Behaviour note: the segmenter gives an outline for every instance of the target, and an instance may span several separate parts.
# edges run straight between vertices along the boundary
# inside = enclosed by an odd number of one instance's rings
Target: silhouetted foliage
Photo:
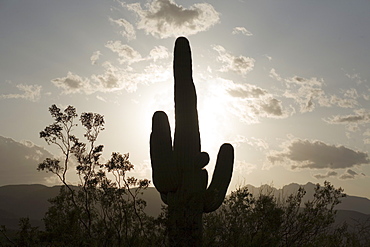
[[[114,152],[109,160],[105,163],[100,162],[103,149],[103,145],[97,145],[96,142],[99,135],[104,129],[104,117],[96,113],[81,113],[79,120],[84,130],[84,137],[87,142],[82,142],[72,133],[77,124],[75,123],[78,116],[74,107],[69,106],[63,111],[54,104],[48,109],[55,122],[40,132],[40,136],[49,144],[56,145],[62,152],[64,156],[62,160],[48,158],[38,166],[38,170],[43,170],[54,173],[64,185],[57,197],[50,200],[52,205],[45,216],[46,241],[62,246],[148,246],[146,227],[152,224],[152,220],[143,211],[147,203],[137,196],[150,184],[148,179],[139,180],[127,175],[134,167],[129,160],[129,155]],[[80,181],[79,186],[73,186],[68,183],[67,172],[72,167],[72,163],[76,163],[75,168]]]
[[[279,200],[270,193],[261,194],[254,196],[250,193],[246,187],[240,188],[233,192],[224,202],[221,208],[213,213],[207,214],[204,218],[204,246],[298,246],[370,246],[364,240],[363,236],[349,232],[346,225],[334,225],[336,212],[335,206],[340,203],[340,198],[345,196],[341,188],[335,189],[329,182],[325,182],[324,186],[317,185],[315,189],[314,197],[311,201],[303,202],[302,199],[306,192],[302,187],[296,192],[283,201]]]

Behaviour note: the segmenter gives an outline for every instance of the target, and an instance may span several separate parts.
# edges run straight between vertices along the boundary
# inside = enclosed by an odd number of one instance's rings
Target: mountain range
[[[24,217],[29,217],[32,225],[42,227],[43,225],[42,219],[50,204],[47,200],[54,197],[59,193],[60,186],[49,187],[36,184],[38,185],[9,185],[0,187],[0,225],[4,225],[10,229],[17,229],[19,218]],[[340,200],[342,201],[336,208],[338,211],[337,218],[337,222],[350,221],[356,222],[356,220],[370,219],[370,200],[366,198],[348,195]],[[276,197],[285,198],[291,194],[295,193],[301,185],[295,184],[290,184],[285,186],[281,189],[277,189],[267,185],[259,187],[255,187],[251,185],[247,185],[249,191],[254,195],[266,192],[272,193]],[[145,211],[148,215],[157,216],[161,211],[162,202],[159,194],[155,188],[150,187],[143,193],[142,198],[148,203]],[[313,197],[315,184],[308,183],[303,186],[307,193],[303,199],[304,201],[309,200]]]

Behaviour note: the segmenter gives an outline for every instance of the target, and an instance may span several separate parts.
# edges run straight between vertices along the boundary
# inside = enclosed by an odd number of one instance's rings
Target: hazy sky
[[[247,184],[258,186],[266,183],[279,187],[289,183],[322,183],[326,180],[344,188],[346,193],[370,198],[370,59],[370,2],[366,0],[345,1],[341,0],[316,1],[292,0],[187,1],[183,0],[126,1],[100,0],[79,1],[71,0],[2,0],[0,4],[0,185],[22,183],[40,183],[51,185],[54,181],[50,174],[38,173],[35,166],[46,157],[60,156],[58,150],[47,145],[39,136],[39,132],[52,121],[47,108],[54,103],[63,109],[69,105],[75,106],[78,112],[96,112],[105,116],[106,126],[98,141],[105,146],[104,156],[108,158],[111,152],[130,153],[130,158],[136,168],[133,176],[151,178],[149,151],[149,137],[151,130],[151,117],[156,110],[166,111],[174,128],[172,61],[175,38],[184,34],[190,40],[193,56],[193,74],[198,96],[198,106],[203,150],[209,152],[212,160],[206,169],[212,174],[219,146],[226,141],[235,146],[236,157],[231,188]]]

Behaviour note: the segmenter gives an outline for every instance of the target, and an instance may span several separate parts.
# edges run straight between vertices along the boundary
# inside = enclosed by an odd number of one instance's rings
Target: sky
[[[39,137],[39,132],[52,122],[48,109],[53,103],[63,109],[70,105],[76,107],[78,113],[95,112],[105,116],[105,128],[97,142],[104,145],[104,158],[108,159],[112,152],[128,153],[135,168],[131,174],[139,178],[151,178],[149,143],[152,114],[158,110],[166,111],[173,131],[174,125],[173,79],[172,71],[173,47],[177,37],[184,36],[189,39],[193,58],[193,76],[198,98],[198,108],[202,150],[210,154],[211,162],[206,168],[211,177],[219,147],[224,143],[231,143],[235,149],[234,169],[230,190],[248,184],[256,186],[267,184],[280,188],[287,184],[323,183],[328,180],[336,187],[342,187],[347,194],[370,198],[370,48],[370,2],[366,0],[345,1],[341,0],[314,1],[294,0],[232,0],[228,1],[170,0],[132,1],[96,0],[85,1],[63,0],[1,0],[0,8],[0,185],[38,183],[52,186],[58,182],[54,176],[36,170],[37,164],[49,157],[61,157],[61,152]],[[68,176],[72,184],[76,181],[72,173]]]

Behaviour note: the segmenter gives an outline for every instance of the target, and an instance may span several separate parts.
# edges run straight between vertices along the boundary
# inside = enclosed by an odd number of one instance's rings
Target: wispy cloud
[[[244,27],[237,27],[233,28],[232,34],[242,34],[246,36],[252,36],[253,34]]]
[[[301,113],[312,112],[317,106],[324,107],[328,107],[337,106],[343,108],[354,108],[359,105],[358,98],[360,97],[355,89],[351,88],[345,91],[342,91],[340,96],[336,95],[329,95],[325,92],[323,88],[325,84],[323,79],[314,77],[309,78],[305,78],[300,76],[296,76],[285,78],[283,78],[274,68],[270,70],[269,75],[272,78],[283,83],[286,87],[285,91],[283,95],[287,98],[293,99],[298,106]]]
[[[170,57],[170,54],[167,48],[163,46],[155,46],[150,52],[148,58],[147,58],[148,60],[152,59],[152,60],[156,61],[160,59],[165,59]]]
[[[132,82],[128,72],[125,70],[120,69],[113,65],[112,63],[108,62],[104,62],[103,64],[104,70],[105,68],[104,73],[97,75],[93,75],[92,78],[97,84],[95,87],[96,91],[108,92],[126,89],[126,91],[131,92],[135,91],[136,89],[137,82]]]
[[[251,146],[259,150],[263,151],[268,149],[269,147],[269,145],[265,140],[253,137],[251,137],[249,138],[242,135],[237,135],[237,137],[232,141],[231,142],[233,145],[237,147],[241,145],[242,144],[246,144]]]
[[[284,118],[289,115],[287,111],[283,109],[282,102],[269,93],[264,89],[251,84],[237,84],[230,81],[225,81],[224,85],[225,89],[232,98],[233,102],[230,107],[237,116],[245,122],[250,123],[257,123],[259,117],[278,118]]]
[[[108,41],[105,46],[115,53],[119,56],[119,61],[121,64],[126,62],[127,63],[133,63],[142,60],[142,58],[139,52],[134,49],[130,46],[126,44],[122,44],[121,41]]]
[[[133,25],[125,19],[122,18],[118,19],[114,19],[110,18],[109,20],[113,23],[118,25],[119,26],[123,28],[124,29],[120,31],[120,34],[128,40],[128,41],[136,39],[136,33]]]
[[[97,62],[102,54],[101,53],[100,51],[95,51],[90,58],[91,62],[92,66],[93,65],[97,64]]]
[[[360,130],[360,126],[364,126],[369,123],[370,123],[370,110],[366,109],[356,109],[355,111],[354,109],[354,114],[344,115],[335,115],[331,117],[322,119],[326,122],[330,124],[342,124],[346,126],[347,130],[354,132]],[[365,141],[366,143],[366,138]]]
[[[249,163],[243,160],[237,160],[235,163],[234,172],[238,174],[241,174],[246,175],[252,173],[257,167],[257,165]]]
[[[342,70],[345,74],[345,76],[353,81],[355,81],[357,85],[362,84],[365,82],[367,82],[367,80],[362,78],[362,76],[358,73],[355,72],[353,73],[346,72],[343,68]]]
[[[278,74],[274,68],[272,68],[269,73],[269,76],[274,79],[278,81],[283,81],[283,78]]]
[[[352,123],[359,124],[363,124],[370,123],[370,111],[365,109],[357,109],[359,110],[354,110],[354,113],[356,114],[344,115],[336,115],[330,118],[326,119],[327,122],[333,124],[354,124]]]
[[[364,144],[370,144],[370,129],[366,129],[363,134],[363,136],[365,136],[364,140]]]
[[[94,90],[88,78],[83,78],[78,75],[71,72],[68,72],[66,77],[62,77],[53,79],[51,81],[55,86],[63,90],[63,94],[80,93],[85,92],[83,93],[91,94]]]
[[[219,45],[214,45],[213,48],[219,54],[217,58],[220,62],[224,64],[224,65],[221,69],[222,72],[228,72],[230,71],[235,72],[243,76],[245,76],[248,72],[252,71],[254,67],[255,59],[249,57],[241,56],[235,56],[227,52],[225,48]]]
[[[352,98],[351,97],[347,98],[340,97],[336,95],[332,95],[330,98],[330,104],[338,106],[342,108],[353,108],[359,105],[358,101],[356,99]]]
[[[101,63],[104,72],[99,74],[94,74],[89,77],[84,78],[71,72],[68,72],[67,76],[53,79],[52,82],[55,86],[61,89],[63,94],[68,94],[79,93],[90,94],[98,92],[114,92],[124,90],[131,93],[136,91],[138,84],[149,84],[160,81],[167,80],[172,72],[169,61],[158,64],[154,64],[159,60],[167,60],[170,56],[168,49],[162,46],[154,46],[147,56],[143,57],[140,53],[130,46],[119,41],[108,41],[105,46],[116,54],[119,62],[123,66],[115,66],[112,62],[108,61]],[[96,51],[90,59],[94,65],[101,55],[100,51]],[[142,68],[139,72],[130,66],[134,63],[141,63]]]
[[[370,160],[368,154],[364,152],[358,151],[342,146],[329,145],[320,141],[314,141],[295,139],[283,144],[283,151],[274,151],[268,156],[268,160],[273,164],[288,164],[293,169],[299,168],[322,169],[330,169],[349,168],[355,166],[355,165],[370,164]]]
[[[318,79],[314,77],[309,79],[297,76],[295,76],[290,78],[284,79],[287,84],[287,89],[284,94],[285,97],[294,99],[298,103],[300,107],[300,113],[309,112],[314,111],[316,104],[322,106],[330,106],[324,91],[322,88],[323,83],[323,79]]]
[[[172,0],[155,0],[146,4],[144,10],[139,3],[128,4],[122,3],[123,6],[137,14],[139,20],[136,25],[138,29],[141,29],[157,38],[161,38],[176,37],[182,35],[191,35],[199,32],[208,30],[212,26],[216,24],[219,20],[219,14],[210,3],[198,3],[193,5],[188,8],[184,8],[183,6],[177,4]]]
[[[21,91],[21,93],[11,94],[2,94],[0,95],[0,99],[21,99],[28,100],[34,102],[39,101],[41,97],[41,93],[42,87],[41,85],[34,85],[18,84],[16,86],[19,91]]]

